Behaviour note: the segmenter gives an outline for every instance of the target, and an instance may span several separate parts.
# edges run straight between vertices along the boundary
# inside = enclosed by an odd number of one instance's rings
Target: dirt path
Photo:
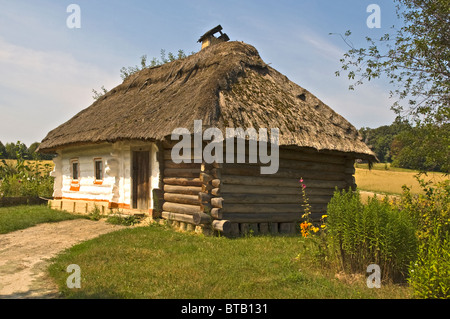
[[[118,230],[123,228],[123,226],[112,225],[103,221],[94,221],[83,219],[63,221],[64,222],[42,224],[26,229],[0,235],[0,299],[17,298],[58,298],[59,294],[56,286],[46,273],[46,269],[49,264],[49,259],[55,256],[60,252],[78,243],[98,236],[109,232]]]

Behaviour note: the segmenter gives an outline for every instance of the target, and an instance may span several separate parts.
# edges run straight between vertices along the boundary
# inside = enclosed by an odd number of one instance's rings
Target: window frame
[[[95,158],[93,159],[94,171],[94,184],[98,185],[102,185],[104,180],[105,171],[104,166],[104,160],[101,158]],[[97,167],[97,163],[100,162],[101,164],[101,169],[100,173],[101,179],[97,179],[97,172],[98,174]]]
[[[81,177],[80,174],[81,172],[79,158],[73,158],[71,159],[70,160],[70,176],[71,178],[70,191],[73,191],[78,192],[80,189],[80,181]],[[77,165],[77,179],[74,179],[74,166],[75,162]]]
[[[70,160],[70,170],[71,178],[72,182],[78,182],[80,179],[80,163],[78,158],[74,158]],[[74,166],[75,162],[77,165],[77,178],[74,178]]]

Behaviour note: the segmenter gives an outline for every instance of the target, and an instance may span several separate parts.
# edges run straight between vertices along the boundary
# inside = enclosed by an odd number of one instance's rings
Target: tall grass
[[[381,267],[383,279],[392,280],[396,282],[404,280],[408,272],[409,263],[416,258],[417,250],[417,240],[415,234],[415,227],[408,214],[394,206],[386,200],[381,201],[371,197],[366,205],[362,203],[358,192],[344,191],[336,191],[328,206],[328,237],[332,251],[344,271],[364,273],[370,264],[377,264]]]

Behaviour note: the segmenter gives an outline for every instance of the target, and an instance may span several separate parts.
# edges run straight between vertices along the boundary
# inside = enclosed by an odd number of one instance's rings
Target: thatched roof
[[[227,127],[280,128],[280,146],[290,146],[312,148],[322,151],[332,151],[345,152],[359,158],[375,160],[374,154],[360,139],[356,128],[309,92],[292,82],[286,77],[263,62],[254,46],[238,42],[225,42],[208,47],[189,57],[159,66],[143,70],[133,75],[65,123],[50,132],[40,145],[40,151],[51,152],[68,145],[118,141],[123,140],[161,140],[170,135],[175,128],[184,127],[193,131],[194,120],[202,120],[205,127],[214,126],[224,130]]]

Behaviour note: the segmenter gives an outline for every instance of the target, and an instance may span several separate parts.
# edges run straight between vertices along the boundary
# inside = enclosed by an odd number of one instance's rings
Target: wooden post
[[[267,223],[260,223],[259,226],[259,232],[264,235],[269,233],[269,224]]]

